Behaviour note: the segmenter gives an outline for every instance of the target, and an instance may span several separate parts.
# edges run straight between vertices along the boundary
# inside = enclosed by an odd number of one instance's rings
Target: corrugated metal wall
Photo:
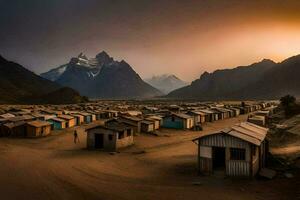
[[[206,158],[200,157],[199,164],[199,170],[203,173],[211,173],[212,171],[212,159],[208,158]]]
[[[226,174],[230,176],[250,176],[250,163],[251,149],[251,145],[247,142],[237,138],[227,135],[218,134],[214,134],[200,139],[200,146],[217,147],[225,147],[226,149]],[[241,148],[246,150],[246,160],[230,160],[230,156],[229,155],[230,153],[229,148]],[[211,159],[200,157],[199,163],[199,167],[200,171],[207,172],[211,172],[212,170],[212,159]]]
[[[230,176],[250,176],[250,166],[249,162],[245,161],[230,160],[226,162],[226,174]]]
[[[249,147],[249,143],[240,139],[227,135],[218,134],[214,134],[203,138],[200,141],[200,145],[203,146],[207,146],[224,147],[243,148],[248,149]]]

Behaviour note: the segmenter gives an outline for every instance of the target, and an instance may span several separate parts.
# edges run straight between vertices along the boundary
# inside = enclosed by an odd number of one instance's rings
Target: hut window
[[[175,121],[175,117],[173,115],[172,117],[172,121],[174,122]]]
[[[122,131],[123,132],[119,132],[118,137],[118,139],[120,139],[124,138],[124,132]]]
[[[233,160],[245,160],[245,149],[235,148],[230,148],[230,159]]]
[[[113,135],[108,135],[109,140],[112,141],[113,139]]]
[[[127,136],[131,136],[131,129],[128,129],[127,132]]]

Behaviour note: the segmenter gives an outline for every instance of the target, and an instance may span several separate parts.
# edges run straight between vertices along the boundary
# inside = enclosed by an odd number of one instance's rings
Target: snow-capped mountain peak
[[[155,87],[164,93],[167,94],[173,90],[186,86],[188,83],[179,79],[178,77],[172,74],[164,74],[160,75],[152,76],[153,77],[145,80],[145,81],[154,87]]]

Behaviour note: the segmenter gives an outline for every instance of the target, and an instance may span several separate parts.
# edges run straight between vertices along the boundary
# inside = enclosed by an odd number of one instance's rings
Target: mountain
[[[183,97],[191,99],[208,100],[232,100],[255,99],[277,99],[287,94],[293,95],[300,98],[300,80],[299,76],[300,72],[300,55],[297,55],[278,63],[266,59],[248,66],[241,66],[233,69],[217,70],[215,72],[211,73],[204,72],[199,79],[192,82],[191,85],[176,90],[167,95],[168,98],[181,98]]]
[[[144,81],[156,88],[163,92],[164,94],[168,94],[170,92],[174,90],[185,86],[189,84],[188,83],[183,81],[174,75],[165,74],[158,76],[153,76],[152,78],[146,79]]]
[[[188,98],[193,98],[201,100],[214,100],[231,99],[232,97],[239,98],[243,96],[239,96],[240,92],[245,89],[249,86],[254,84],[259,81],[264,77],[264,74],[277,65],[276,63],[270,60],[265,59],[260,62],[247,66],[240,66],[233,69],[216,70],[212,73],[204,72],[200,77],[194,81],[188,86],[179,89],[174,91],[167,95],[167,97],[172,98],[179,98],[183,97]]]
[[[263,60],[260,62],[247,66],[241,66],[233,69],[217,70],[212,73],[204,72],[199,79],[192,82],[191,85],[176,90],[167,95],[168,98],[181,98],[183,97],[192,99],[207,100],[245,99],[270,99],[277,98],[288,93],[297,96],[300,94],[300,80],[298,76],[300,72],[300,56],[295,56],[280,63],[276,63],[270,60]]]
[[[66,87],[62,87],[52,92],[40,95],[30,99],[36,104],[70,104],[79,103],[88,102],[88,98],[81,96],[78,92],[73,89]]]
[[[300,80],[299,76],[300,72],[300,54],[289,58],[280,63],[277,64],[265,73],[263,75],[259,80],[253,83],[248,86],[243,90],[238,91],[231,96],[236,97],[241,97],[245,99],[247,98],[251,98],[251,95],[254,95],[258,99],[277,99],[287,94],[293,95],[299,98],[300,96]],[[250,92],[246,92],[247,89]]]
[[[52,81],[56,81],[62,73],[66,70],[67,66],[67,64],[63,64],[65,65],[62,65],[49,71],[50,72],[40,74],[42,77]]]
[[[120,99],[137,98],[145,98],[163,95],[160,91],[144,82],[137,73],[133,70],[131,66],[123,60],[121,61],[116,61],[103,50],[101,53],[97,54],[95,58],[88,59],[83,53],[79,54],[79,56],[72,58],[68,64],[61,66],[40,75],[43,77],[55,81],[64,86],[70,87],[78,91],[82,94],[89,97],[94,98]]]
[[[51,100],[41,98],[49,93],[56,94],[53,92],[61,90],[61,86],[56,83],[43,78],[39,76],[28,70],[22,66],[16,63],[8,61],[1,56],[0,57],[0,103],[33,103],[40,102],[42,103],[46,101],[51,104]],[[55,96],[53,94],[52,99],[59,99],[58,103],[66,103],[59,95]],[[73,89],[69,88],[65,88],[65,90],[72,91],[73,93]],[[71,99],[74,97],[73,96],[67,97]],[[75,98],[78,99],[78,97]]]

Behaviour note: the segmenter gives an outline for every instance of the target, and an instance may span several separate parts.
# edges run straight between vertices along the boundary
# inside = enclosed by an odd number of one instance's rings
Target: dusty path
[[[65,131],[46,138],[36,139],[18,139],[0,138],[0,199],[88,199],[189,199],[226,199],[230,200],[241,199],[295,199],[299,183],[299,177],[292,179],[278,179],[270,181],[244,180],[235,180],[216,177],[205,177],[197,176],[196,169],[196,145],[190,141],[191,139],[210,132],[227,127],[247,117],[245,116],[238,117],[205,125],[203,132],[188,132],[164,130],[163,133],[169,136],[158,136],[141,135],[136,137],[134,146],[114,155],[99,151],[89,151],[85,149],[85,134],[79,129],[80,144],[74,144],[72,130]],[[144,149],[147,153],[139,154],[133,153]],[[200,186],[193,185],[194,181],[202,182]]]

